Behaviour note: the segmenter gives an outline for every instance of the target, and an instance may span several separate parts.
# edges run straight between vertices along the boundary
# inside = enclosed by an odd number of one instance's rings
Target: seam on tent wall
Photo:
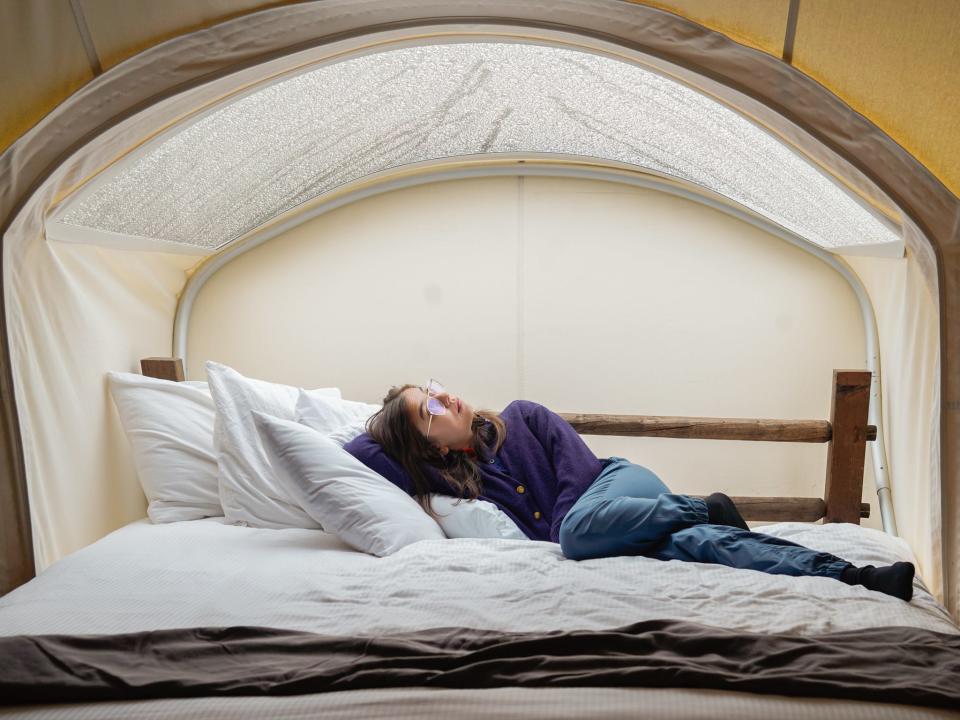
[[[786,26],[782,57],[783,61],[792,65],[792,59],[798,19],[800,0],[790,0]]]
[[[92,71],[95,77],[101,75],[103,70],[98,56],[79,0],[70,0],[70,4],[78,31]]]

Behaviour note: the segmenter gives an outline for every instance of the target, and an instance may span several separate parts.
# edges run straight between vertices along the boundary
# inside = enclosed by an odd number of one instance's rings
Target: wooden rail
[[[763,521],[780,522],[784,521],[815,522],[826,516],[826,502],[819,498],[732,496],[731,498],[746,521]],[[860,518],[870,518],[870,503],[860,503],[859,512]]]
[[[560,413],[580,434],[587,435],[663,437],[672,438],[783,442],[823,443],[832,441],[833,431],[830,421],[808,420],[751,419],[628,415],[582,414]],[[868,425],[866,429],[866,440],[876,440],[877,426]]]
[[[869,517],[870,505],[861,501],[866,442],[876,440],[877,427],[867,424],[871,373],[866,371],[834,370],[830,421],[813,420],[750,419],[561,413],[579,434],[594,435],[781,442],[829,443],[824,498],[765,497],[736,497],[734,501],[745,520],[812,521],[859,523],[862,517]]]
[[[861,517],[870,517],[870,504],[861,502],[866,441],[876,440],[877,428],[867,424],[871,372],[856,370],[834,370],[830,420],[739,419],[634,415],[560,414],[582,435],[666,437],[672,438],[817,443],[829,443],[824,498],[770,497],[732,497],[745,520],[814,522],[822,518],[827,522],[846,522],[859,524]],[[182,361],[177,358],[147,358],[140,361],[143,375],[178,381],[184,380]]]

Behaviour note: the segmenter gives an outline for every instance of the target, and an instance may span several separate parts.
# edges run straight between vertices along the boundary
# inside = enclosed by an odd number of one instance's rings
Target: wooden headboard
[[[870,515],[870,504],[861,502],[866,442],[876,440],[877,428],[867,424],[871,378],[870,371],[850,370],[834,370],[830,420],[745,419],[560,413],[581,435],[670,437],[674,438],[782,442],[829,443],[823,498],[786,497],[750,497],[736,496],[732,498],[745,520],[763,521],[846,522],[857,524]],[[183,367],[180,358],[145,358],[140,362],[143,375],[175,381],[184,381]]]

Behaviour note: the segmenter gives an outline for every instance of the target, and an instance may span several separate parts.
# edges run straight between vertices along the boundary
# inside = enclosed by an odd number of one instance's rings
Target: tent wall
[[[185,267],[197,260],[186,256],[131,252],[37,239],[18,260],[19,272],[11,277],[11,299],[17,320],[9,325],[12,358],[19,369],[16,396],[21,422],[37,571],[121,526],[145,515],[146,503],[135,474],[128,444],[106,386],[105,369],[139,372],[139,359],[168,351],[177,292],[183,286]]]
[[[935,596],[942,597],[943,554],[941,545],[942,519],[939,501],[941,481],[939,327],[935,298],[931,297],[918,265],[909,257],[895,260],[863,257],[846,257],[871,297],[877,320],[881,362],[883,423],[886,433],[887,458],[892,485],[892,497],[899,533],[916,553],[927,586]]]
[[[116,131],[122,121],[133,121],[139,112],[184,92],[201,92],[207,82],[299,50],[377,29],[410,28],[442,18],[522,24],[531,32],[548,27],[613,42],[674,64],[709,85],[708,91],[750,114],[803,150],[863,196],[897,206],[916,228],[911,249],[929,272],[939,301],[942,377],[940,442],[943,473],[943,540],[948,606],[956,613],[960,572],[957,531],[960,512],[960,344],[956,331],[960,303],[960,203],[925,168],[875,126],[810,79],[771,56],[741,46],[682,19],[640,5],[563,0],[551,4],[550,20],[543,19],[541,4],[493,0],[483,5],[486,18],[476,18],[477,5],[463,0],[400,0],[387,5],[369,0],[334,0],[330,2],[295,4],[243,17],[155,47],[95,79],[26,133],[0,157],[0,172],[7,181],[0,185],[0,231],[4,232],[4,277],[9,279],[8,226],[19,209],[55,174],[73,152]],[[0,368],[3,393],[3,500],[12,502],[4,517],[3,588],[24,581],[25,556],[22,490],[25,484],[12,367]],[[50,189],[35,215],[47,212],[73,185],[61,183]],[[142,121],[141,132],[128,137],[127,150],[163,125]],[[11,319],[9,287],[5,286],[5,320]],[[74,181],[88,175],[90,167],[73,175]],[[5,347],[1,359],[7,363],[10,351]],[[3,343],[11,341],[4,327]],[[953,27],[944,20],[939,28]]]
[[[378,403],[391,385],[437,378],[478,406],[498,410],[517,397],[533,399],[559,411],[736,417],[829,418],[832,369],[864,366],[864,329],[859,307],[849,285],[831,268],[804,251],[719,212],[663,193],[613,183],[561,178],[500,177],[431,184],[375,196],[329,212],[246,253],[223,268],[203,287],[194,306],[188,339],[188,377],[204,379],[204,360],[224,361],[253,376],[302,385],[337,385],[347,397]],[[822,496],[826,463],[825,445],[588,437],[587,442],[600,454],[624,456],[653,468],[677,491],[709,493],[721,488],[732,494]],[[881,527],[869,460],[863,495],[874,511],[866,525]]]

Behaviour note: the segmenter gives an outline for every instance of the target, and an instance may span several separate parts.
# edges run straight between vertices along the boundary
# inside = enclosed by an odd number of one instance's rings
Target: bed
[[[272,636],[333,638],[345,672],[320,692],[287,689],[266,697],[263,688],[239,694],[194,692],[192,698],[154,687],[146,698],[44,703],[45,684],[16,686],[31,703],[0,708],[0,718],[156,717],[326,717],[347,718],[518,717],[652,717],[915,718],[960,717],[952,700],[960,696],[960,629],[917,578],[911,603],[825,578],[779,576],[712,565],[623,556],[578,562],[565,559],[555,543],[493,538],[420,540],[382,558],[357,551],[326,530],[246,527],[213,518],[155,524],[144,518],[55,563],[38,577],[0,599],[0,648],[28,648],[52,668],[64,663],[46,651],[41,639],[63,637],[77,646],[121,638],[137,651],[119,655],[119,665],[100,664],[105,655],[85,655],[68,672],[82,684],[94,679],[110,691],[118,676],[142,666],[149,682],[152,657],[163,653],[160,637],[183,641],[183,634],[201,628],[205,645],[221,652],[218,665],[199,666],[198,676],[220,672],[225,660],[242,662],[235,639],[258,643]],[[869,434],[863,414],[844,420],[843,404],[851,395],[835,376],[837,403],[825,438],[831,441],[826,499],[743,499],[749,520],[784,514],[812,519],[845,511],[853,522],[780,522],[762,527],[764,532],[843,557],[858,565],[914,560],[903,540],[855,524],[862,512],[859,492],[845,487],[862,475],[862,448]],[[580,432],[614,432],[736,436],[824,437],[823,427],[800,423],[568,416]],[[620,643],[647,638],[679,638],[692,628],[713,643],[680,666],[663,666],[654,677],[629,674],[658,653],[628,653]],[[398,665],[395,649],[425,648],[427,663],[436,661],[434,638],[443,636],[474,664],[457,667],[440,682],[424,681],[423,668]],[[858,647],[860,665],[827,648],[837,666],[811,667],[798,645],[827,637],[875,643]],[[598,677],[556,642],[592,642],[602,663],[619,663],[614,674]],[[492,663],[476,659],[504,638],[527,651]],[[914,675],[933,678],[936,698],[910,703]],[[843,472],[842,430],[848,421],[854,428],[852,445],[861,457]],[[194,645],[182,645],[171,665],[176,672],[203,653]],[[859,680],[873,669],[889,673],[874,695]],[[303,661],[306,646],[298,645],[283,660]],[[282,678],[300,673],[281,666],[275,672]],[[759,657],[762,666],[758,672],[744,668]],[[901,695],[887,693],[888,685],[904,686]],[[933,654],[911,654],[923,645]]]
[[[109,634],[173,628],[249,625],[340,635],[376,635],[438,627],[466,627],[510,631],[537,631],[612,628],[646,620],[677,619],[743,631],[812,635],[885,626],[915,627],[956,636],[960,631],[918,581],[911,604],[825,578],[775,576],[717,566],[627,557],[575,562],[563,559],[556,544],[518,540],[470,539],[419,542],[383,559],[352,550],[329,532],[299,529],[273,530],[225,525],[221,517],[157,525],[143,518],[56,563],[33,581],[0,599],[0,634]],[[158,717],[304,717],[447,717],[451,710],[474,717],[634,717],[641,705],[649,717],[739,716],[824,717],[951,717],[951,711],[844,700],[804,699],[713,690],[634,688],[525,688],[489,689],[394,688],[273,697],[225,697],[3,708],[0,717],[37,718],[128,717],[135,713]],[[875,530],[844,524],[781,523],[765,527],[765,532],[844,556],[858,564],[911,559],[904,542]]]

